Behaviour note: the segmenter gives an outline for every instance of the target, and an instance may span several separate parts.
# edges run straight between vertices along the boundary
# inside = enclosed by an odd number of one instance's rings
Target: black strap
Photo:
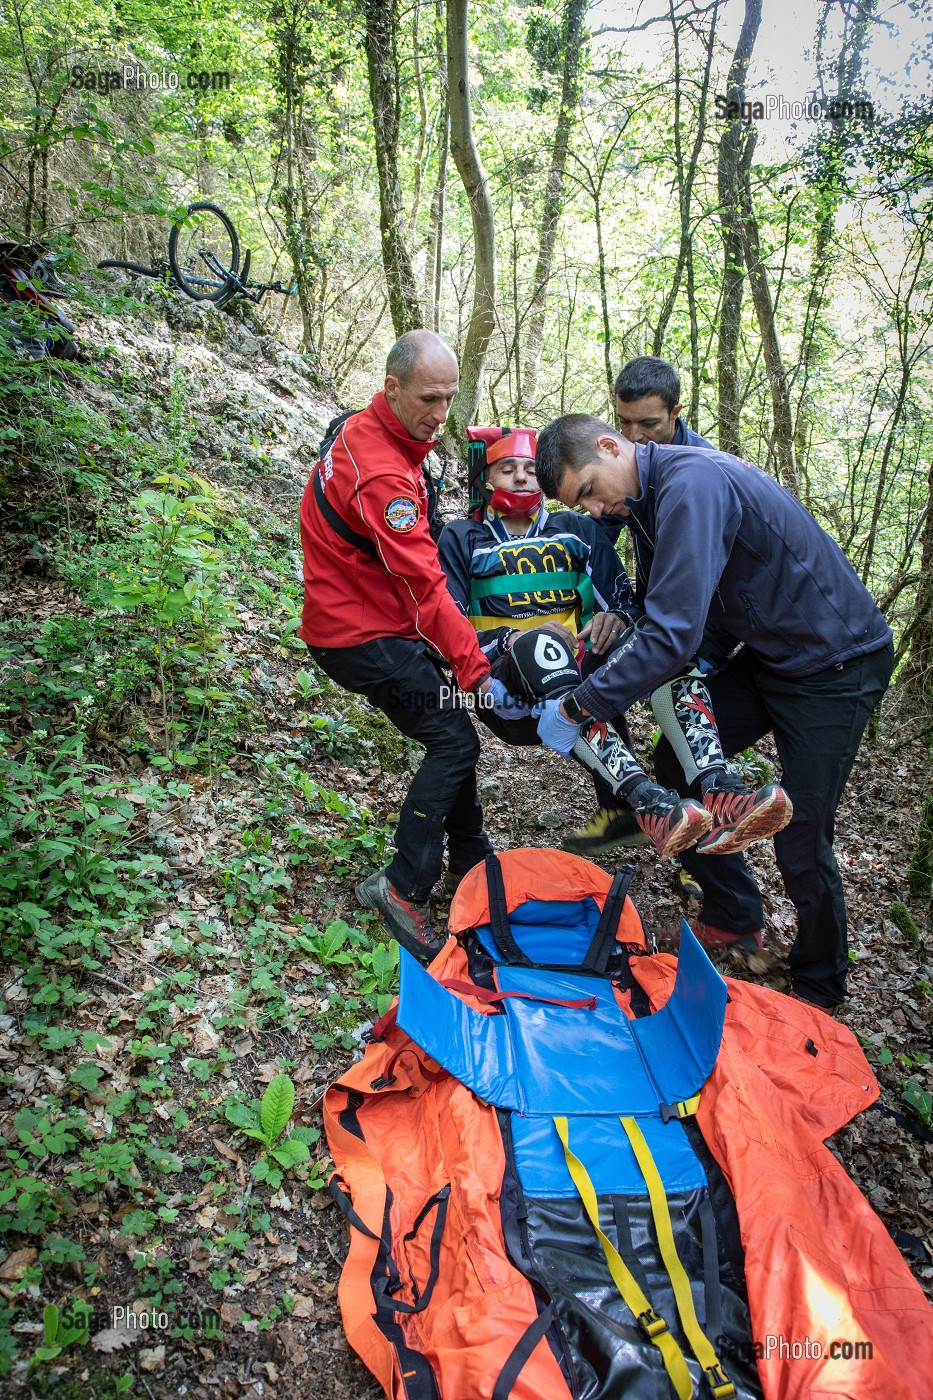
[[[511,1352],[496,1381],[490,1400],[507,1400],[522,1370],[538,1343],[545,1334],[555,1317],[554,1304],[548,1304],[538,1315],[534,1322],[530,1324]]]
[[[613,1216],[616,1232],[616,1246],[627,1267],[647,1298],[650,1294],[650,1287],[647,1275],[638,1256],[633,1240],[630,1217],[626,1200],[622,1195],[612,1195]]]
[[[342,428],[351,417],[362,411],[352,409],[344,411],[330,420],[325,430],[324,436],[317,450],[317,459],[323,460],[336,441]]]
[[[350,1196],[345,1183],[336,1172],[331,1178],[329,1184],[329,1191],[335,1202],[349,1223],[362,1234],[373,1240],[378,1240],[382,1238],[369,1229],[352,1206]]]
[[[714,1212],[709,1195],[704,1190],[699,1203],[704,1274],[705,1316],[705,1332],[708,1337],[715,1340],[722,1335],[722,1315],[717,1236]]]
[[[634,874],[634,865],[624,865],[615,874],[590,946],[581,965],[581,971],[604,974],[614,945],[626,896]]]
[[[889,1226],[888,1231],[892,1239],[901,1251],[926,1264],[933,1262],[933,1258],[924,1240],[920,1237],[895,1227]]]
[[[510,965],[531,965],[531,959],[520,949],[511,932],[508,916],[507,902],[501,865],[495,853],[489,852],[485,858],[485,867],[488,895],[491,930],[502,959]]]
[[[411,1231],[404,1236],[405,1243],[414,1238],[429,1212],[436,1207],[436,1215],[429,1249],[430,1271],[424,1290],[420,1294],[416,1282],[411,1279],[414,1302],[395,1301],[391,1296],[400,1286],[397,1275],[378,1279],[373,1290],[377,1308],[398,1313],[413,1314],[422,1312],[429,1304],[438,1278],[440,1246],[446,1219],[450,1188],[448,1184],[426,1202],[415,1221]]]
[[[320,464],[315,467],[312,477],[313,489],[315,501],[325,521],[344,541],[372,557],[376,557],[376,550],[373,541],[355,531],[346,523],[326,498],[320,476]]]
[[[876,1111],[894,1120],[900,1127],[924,1141],[933,1143],[933,1131],[926,1127],[909,1119],[904,1115],[876,1101],[867,1111]]]

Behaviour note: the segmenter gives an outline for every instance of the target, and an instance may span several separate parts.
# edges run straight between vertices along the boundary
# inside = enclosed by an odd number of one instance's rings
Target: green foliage
[[[915,921],[908,908],[903,902],[898,900],[891,903],[888,908],[888,918],[900,931],[908,943],[917,946],[920,942],[920,935]]]
[[[929,1127],[933,1122],[933,1094],[922,1086],[917,1077],[913,1076],[903,1082],[901,1093],[903,1100],[922,1122]]]
[[[103,601],[117,611],[136,611],[155,633],[155,654],[161,697],[165,757],[175,756],[178,724],[170,718],[177,678],[188,681],[183,690],[186,701],[203,714],[209,738],[216,714],[230,705],[229,695],[214,681],[218,665],[222,659],[225,631],[232,621],[231,603],[216,581],[227,563],[213,542],[211,499],[188,489],[190,482],[173,473],[165,473],[154,482],[162,490],[146,489],[131,503],[137,514],[136,557],[125,565],[123,576],[101,590]]]
[[[86,762],[82,739],[75,737],[56,740],[43,751],[36,745],[22,748],[14,758],[9,743],[0,738],[0,944],[15,960],[27,963],[35,959],[66,965],[99,966],[95,959],[106,950],[108,937],[127,919],[151,907],[158,894],[153,877],[165,868],[158,856],[133,856],[123,848],[134,808],[101,766]],[[64,984],[57,993],[45,995],[45,1006],[65,999]],[[129,787],[147,804],[152,794]]]
[[[46,1305],[43,1316],[44,1322],[43,1344],[35,1349],[34,1358],[38,1361],[47,1361],[55,1358],[67,1347],[75,1343],[85,1344],[88,1340],[90,1319],[92,1311],[91,1306],[83,1300],[73,1300],[71,1307],[72,1316],[67,1320],[59,1311],[58,1307],[53,1304]]]
[[[744,781],[755,788],[775,781],[775,773],[773,765],[765,758],[757,753],[753,748],[745,748],[735,761]]]
[[[281,1185],[284,1172],[309,1163],[311,1159],[310,1145],[318,1139],[318,1130],[299,1126],[282,1138],[294,1110],[295,1086],[288,1075],[280,1074],[273,1077],[267,1086],[259,1106],[258,1120],[254,1108],[249,1108],[234,1100],[227,1103],[226,1116],[245,1136],[260,1142],[265,1150],[251,1168],[253,1177],[274,1189]],[[319,1169],[316,1165],[308,1184],[315,1186],[323,1185]]]
[[[294,936],[296,943],[327,967],[344,968],[353,967],[355,986],[371,1003],[376,1015],[382,1015],[392,1002],[391,989],[397,983],[399,958],[397,945],[372,944],[366,935],[352,928],[343,920],[334,920],[320,933],[305,930]]]

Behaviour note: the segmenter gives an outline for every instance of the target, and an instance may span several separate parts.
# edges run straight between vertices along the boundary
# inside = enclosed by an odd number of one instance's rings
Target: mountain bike
[[[43,245],[8,242],[0,242],[0,338],[12,346],[18,354],[37,361],[47,355],[59,359],[88,363],[75,338],[76,326],[61,309],[50,302],[49,297],[59,298],[68,295],[68,288],[58,275],[55,265],[56,255]]]
[[[155,279],[167,281],[195,301],[208,301],[221,308],[239,296],[258,304],[268,291],[291,297],[297,289],[297,280],[290,289],[278,282],[250,283],[249,278],[252,254],[247,248],[240,269],[240,243],[234,224],[224,210],[209,201],[199,201],[188,206],[184,220],[171,226],[168,242],[168,262],[159,261],[152,267],[130,262],[108,259],[97,264],[100,269],[117,268]]]

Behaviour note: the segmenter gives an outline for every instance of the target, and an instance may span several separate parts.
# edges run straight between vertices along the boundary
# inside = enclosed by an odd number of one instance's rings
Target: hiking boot
[[[413,903],[403,898],[389,882],[384,870],[373,874],[356,886],[357,903],[381,914],[390,933],[406,950],[423,963],[429,963],[444,945],[431,926],[428,903]]]
[[[763,949],[761,931],[753,931],[743,934],[736,934],[699,921],[690,921],[689,925],[701,945],[715,962],[723,959],[741,966],[754,973],[767,972],[774,962],[773,956]],[[681,923],[674,927],[660,930],[656,936],[659,951],[678,953],[681,934]]]
[[[690,925],[698,941],[708,952],[721,951],[736,951],[754,954],[762,950],[762,931],[752,931],[745,934],[735,934],[705,923],[698,921]]]
[[[785,994],[791,999],[801,1003],[809,1008],[818,1010],[831,1017],[836,1018],[842,1007],[842,1003],[826,1004],[822,1004],[812,1000],[798,992],[792,990]]]
[[[678,794],[647,781],[627,795],[635,810],[636,820],[661,857],[671,857],[694,844],[711,828],[711,815],[698,803],[692,799],[681,799]]]
[[[793,814],[793,806],[785,790],[777,784],[768,784],[754,792],[730,772],[721,772],[703,796],[703,805],[713,819],[710,831],[697,845],[697,854],[730,854],[742,852],[752,843],[773,836],[788,824]]]
[[[687,897],[702,899],[703,895],[702,888],[696,879],[685,867],[681,866],[678,873],[677,882],[677,888],[679,893]]]
[[[587,857],[592,857],[609,851],[617,847],[634,847],[647,844],[649,838],[637,822],[636,815],[631,807],[626,806],[621,808],[600,808],[586,824],[576,829],[565,838],[562,844],[565,850]]]

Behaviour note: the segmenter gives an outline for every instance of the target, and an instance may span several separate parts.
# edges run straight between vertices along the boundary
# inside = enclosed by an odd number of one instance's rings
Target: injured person
[[[630,645],[639,620],[629,581],[609,541],[588,516],[572,511],[548,513],[535,478],[535,430],[470,427],[469,438],[470,519],[447,523],[438,545],[451,594],[474,627],[493,674],[515,700],[513,716],[506,719],[481,704],[476,715],[503,741],[522,746],[542,743],[537,716],[544,702],[570,692],[593,670]],[[706,854],[731,854],[784,828],[793,812],[784,789],[772,782],[754,792],[726,765],[709,696],[699,663],[682,671],[651,694],[653,712],[699,798],[684,797],[653,782],[635,757],[624,715],[583,726],[571,756],[591,773],[599,808],[595,818],[566,841],[568,848],[591,855],[648,838],[660,855],[670,857],[692,846]],[[555,707],[549,706],[539,723],[551,723]]]

